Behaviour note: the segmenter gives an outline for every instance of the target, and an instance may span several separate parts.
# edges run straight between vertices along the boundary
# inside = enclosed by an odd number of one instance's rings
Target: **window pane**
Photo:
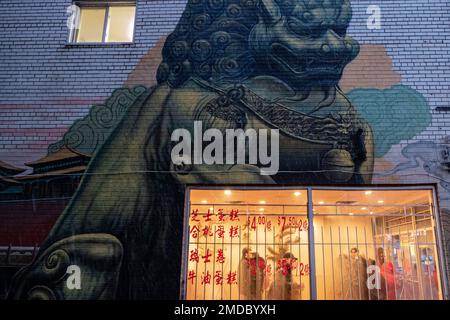
[[[185,273],[187,284],[186,299],[191,300],[199,300],[208,299],[223,300],[238,299],[245,300],[262,299],[298,300],[310,298],[309,283],[308,227],[306,201],[306,190],[281,190],[277,189],[255,190],[226,190],[194,190],[190,191],[189,220],[189,242],[187,256],[187,269]]]
[[[79,29],[77,37],[76,42],[102,42],[103,29],[104,27],[105,8],[81,8],[80,17],[80,22]]]
[[[432,194],[430,190],[313,190],[316,270],[318,299],[367,300],[399,300],[420,299],[433,300],[442,298],[439,282],[436,239],[432,217]]]
[[[135,13],[135,6],[113,6],[109,8],[108,22],[106,36],[106,42],[132,42],[133,40],[134,25]]]
[[[430,190],[362,190],[314,190],[313,197],[314,208],[316,214],[333,215],[373,215],[382,214],[403,215],[406,213],[410,214],[431,216],[432,195]]]

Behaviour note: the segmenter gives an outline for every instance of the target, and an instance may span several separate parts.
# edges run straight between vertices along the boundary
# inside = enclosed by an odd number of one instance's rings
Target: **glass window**
[[[341,189],[309,188],[305,189],[283,188],[262,188],[254,189],[234,187],[230,189],[215,189],[199,188],[189,189],[188,197],[189,203],[186,215],[183,274],[183,297],[189,300],[255,300],[298,300],[315,298],[319,299],[360,300],[435,300],[443,298],[440,277],[438,244],[434,216],[433,189]],[[308,206],[308,198],[313,200]],[[310,230],[311,222],[315,229]]]
[[[190,192],[189,219],[189,246],[187,251],[186,290],[186,300],[229,300],[242,299],[246,300],[289,299],[309,299],[308,225],[305,190],[233,190],[194,190]]]
[[[314,215],[317,299],[361,300],[400,300],[421,299],[430,300],[442,298],[440,290],[436,240],[432,216],[432,190],[313,190]]]
[[[117,6],[113,7],[110,7],[108,17],[106,35],[105,42],[132,42],[133,38],[134,25],[135,11],[135,6]]]
[[[135,4],[123,4],[103,2],[97,2],[95,3],[83,3],[76,12],[79,16],[77,20],[78,22],[77,28],[71,32],[70,38],[71,42],[81,43],[124,42],[133,42],[135,18]]]
[[[76,42],[102,42],[103,36],[103,23],[105,15],[106,9],[104,8],[84,8],[80,10],[80,16],[79,29],[77,37]]]

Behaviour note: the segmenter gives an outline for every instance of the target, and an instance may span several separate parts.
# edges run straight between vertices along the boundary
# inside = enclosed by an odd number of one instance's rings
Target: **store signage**
[[[295,243],[296,237],[308,230],[308,221],[306,217],[297,217],[272,214],[261,214],[255,215],[248,211],[240,211],[239,208],[227,207],[227,209],[217,208],[192,209],[190,213],[189,226],[189,248],[187,252],[188,268],[186,272],[186,282],[188,286],[188,297],[193,298],[202,291],[204,296],[221,296],[230,294],[236,298],[260,298],[268,296],[281,299],[285,295],[292,295],[299,296],[305,288],[305,282],[310,274],[310,266],[304,255],[299,255],[300,243]],[[282,244],[283,240],[277,238],[284,234],[286,238],[284,247]],[[228,293],[223,293],[223,287],[227,287]],[[280,241],[278,245],[273,246],[276,241]],[[295,294],[290,291],[295,290]]]

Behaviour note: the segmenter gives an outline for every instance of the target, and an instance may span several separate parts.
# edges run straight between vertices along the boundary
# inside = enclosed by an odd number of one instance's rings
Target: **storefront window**
[[[432,190],[313,190],[317,292],[317,299],[370,300],[441,299],[438,266],[436,236],[434,232],[432,194]]]
[[[323,299],[367,300],[442,299],[442,289],[440,285],[439,258],[433,216],[433,194],[431,189],[417,190],[343,190],[278,188],[270,189],[215,189],[199,188],[189,190],[186,220],[183,274],[183,298],[190,300],[271,300],[305,300],[313,298]],[[308,196],[312,201],[308,207]],[[310,230],[311,221],[314,227]]]
[[[190,200],[188,264],[187,269],[187,299],[309,299],[308,227],[306,190],[192,190]]]

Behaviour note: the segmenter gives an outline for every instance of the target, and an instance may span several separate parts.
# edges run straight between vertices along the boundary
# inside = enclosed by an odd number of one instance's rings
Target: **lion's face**
[[[357,42],[345,34],[351,17],[351,8],[348,0],[318,0],[314,1],[302,0],[261,0],[260,13],[260,21],[253,29],[250,38],[250,46],[255,57],[258,62],[258,67],[298,88],[315,85],[335,86],[340,79],[345,66],[359,54],[359,46]]]

